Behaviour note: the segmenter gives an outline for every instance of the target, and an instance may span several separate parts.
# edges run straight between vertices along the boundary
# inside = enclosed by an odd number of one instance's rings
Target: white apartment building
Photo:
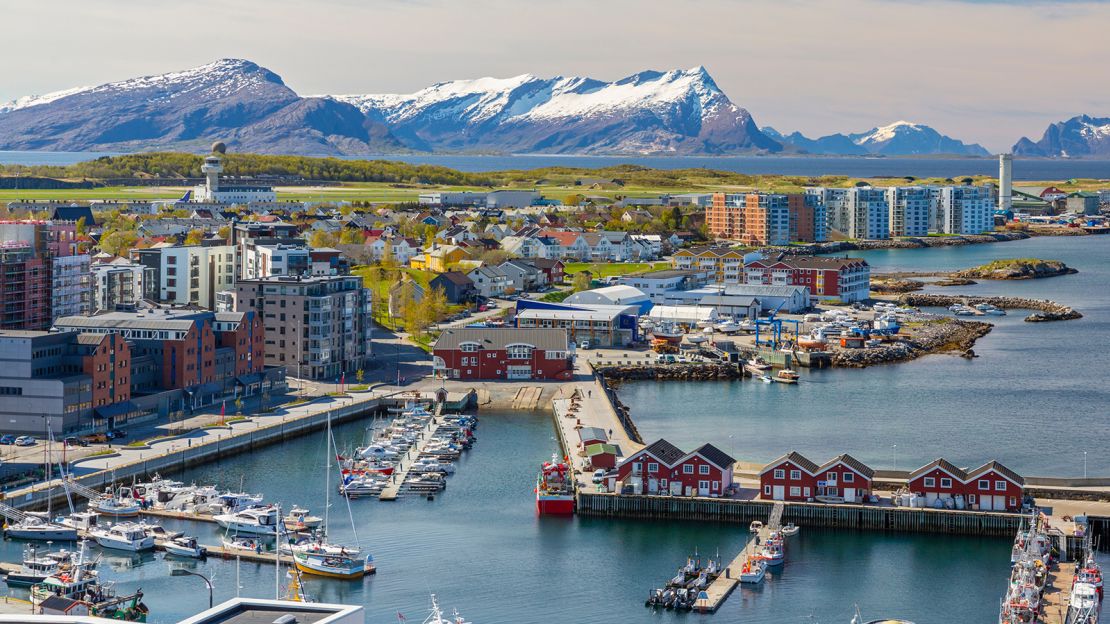
[[[216,293],[232,290],[235,280],[235,247],[230,245],[206,245],[184,246],[157,245],[153,248],[132,250],[132,260],[144,266],[143,283],[143,297],[159,302],[181,305],[193,304],[208,309],[214,309]]]
[[[144,266],[121,259],[110,262],[91,265],[91,271],[93,294],[92,308],[94,312],[114,310],[116,305],[126,305],[138,303],[143,293],[142,282]]]
[[[52,321],[67,316],[86,316],[92,314],[90,280],[90,256],[86,254],[54,257],[51,260],[52,268],[52,284],[51,299]]]
[[[848,189],[844,199],[844,206],[842,210],[846,219],[842,232],[850,238],[867,240],[886,239],[890,237],[889,211],[885,194],[883,189],[868,187],[857,187]]]
[[[951,234],[979,234],[993,230],[994,197],[991,187],[959,186],[948,186],[940,189],[940,200],[937,212],[940,232]]]
[[[929,234],[930,220],[930,209],[932,202],[929,189],[924,187],[891,187],[886,190],[886,199],[888,207],[889,230],[891,236],[925,236]]]
[[[310,272],[312,265],[308,248],[302,246],[286,244],[254,244],[250,241],[245,241],[240,250],[240,279],[253,279],[278,275],[303,275]]]

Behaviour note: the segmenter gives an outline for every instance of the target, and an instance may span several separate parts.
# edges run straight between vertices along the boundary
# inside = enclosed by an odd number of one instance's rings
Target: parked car
[[[0,437],[0,444],[7,445],[13,445],[16,439],[16,436],[12,434],[5,434]]]
[[[91,443],[106,443],[108,439],[107,435],[103,433],[95,433],[93,434],[87,435],[80,438],[81,441],[85,443],[84,445]]]
[[[606,472],[605,469],[597,469],[593,475],[593,483],[598,484],[604,480],[604,476]]]
[[[108,439],[116,439],[128,437],[125,431],[117,429],[109,429],[106,435]]]
[[[678,361],[675,356],[671,354],[661,354],[656,357],[656,362],[662,364],[674,364]]]
[[[36,444],[36,439],[32,436],[21,436],[15,439],[15,445],[20,446],[31,446]]]
[[[583,340],[578,344],[578,348],[584,350],[588,350],[591,348],[590,341],[588,340]]]
[[[64,446],[77,446],[86,447],[90,444],[83,439],[76,437],[70,436],[72,437],[66,437],[63,441]]]

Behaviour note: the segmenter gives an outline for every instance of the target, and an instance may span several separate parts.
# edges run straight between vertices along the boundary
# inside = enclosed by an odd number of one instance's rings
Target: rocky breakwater
[[[638,366],[615,366],[598,368],[597,372],[606,379],[615,381],[628,380],[662,380],[695,381],[731,380],[743,377],[743,371],[734,365],[722,364],[666,364],[664,365]]]
[[[855,368],[907,361],[932,353],[956,352],[965,357],[975,357],[972,347],[977,339],[990,332],[993,327],[990,323],[945,318],[926,322],[917,328],[910,334],[894,342],[884,344],[880,346],[863,349],[838,349],[833,354],[831,360],[833,366]]]
[[[952,273],[951,277],[959,279],[1017,280],[1046,278],[1077,273],[1076,269],[1069,267],[1062,262],[1054,260],[1043,260],[1034,258],[999,259],[988,264]]]
[[[1070,307],[1052,301],[1014,297],[986,296],[961,296],[913,293],[902,295],[898,300],[900,305],[918,307],[947,307],[958,304],[974,306],[983,303],[1004,309],[1019,309],[1034,310],[1035,312],[1023,319],[1027,322],[1040,322],[1070,320],[1082,318],[1082,314]]]
[[[901,249],[942,247],[1024,240],[1030,238],[1029,234],[1022,232],[999,232],[990,234],[916,237],[907,237],[882,240],[834,241],[804,245],[792,245],[788,247],[777,247],[761,250],[769,253],[782,253],[806,255],[880,249]]]

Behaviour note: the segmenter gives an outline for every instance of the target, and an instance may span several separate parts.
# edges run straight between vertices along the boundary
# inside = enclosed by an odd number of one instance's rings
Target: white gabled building
[[[931,200],[929,189],[922,187],[891,187],[886,190],[886,200],[888,205],[890,236],[925,236],[929,234]]]

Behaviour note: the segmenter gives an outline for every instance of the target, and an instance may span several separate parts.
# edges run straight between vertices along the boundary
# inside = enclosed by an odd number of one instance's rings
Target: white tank
[[[1010,210],[1012,206],[1012,154],[1007,153],[999,155],[999,197],[998,206],[999,210]]]

